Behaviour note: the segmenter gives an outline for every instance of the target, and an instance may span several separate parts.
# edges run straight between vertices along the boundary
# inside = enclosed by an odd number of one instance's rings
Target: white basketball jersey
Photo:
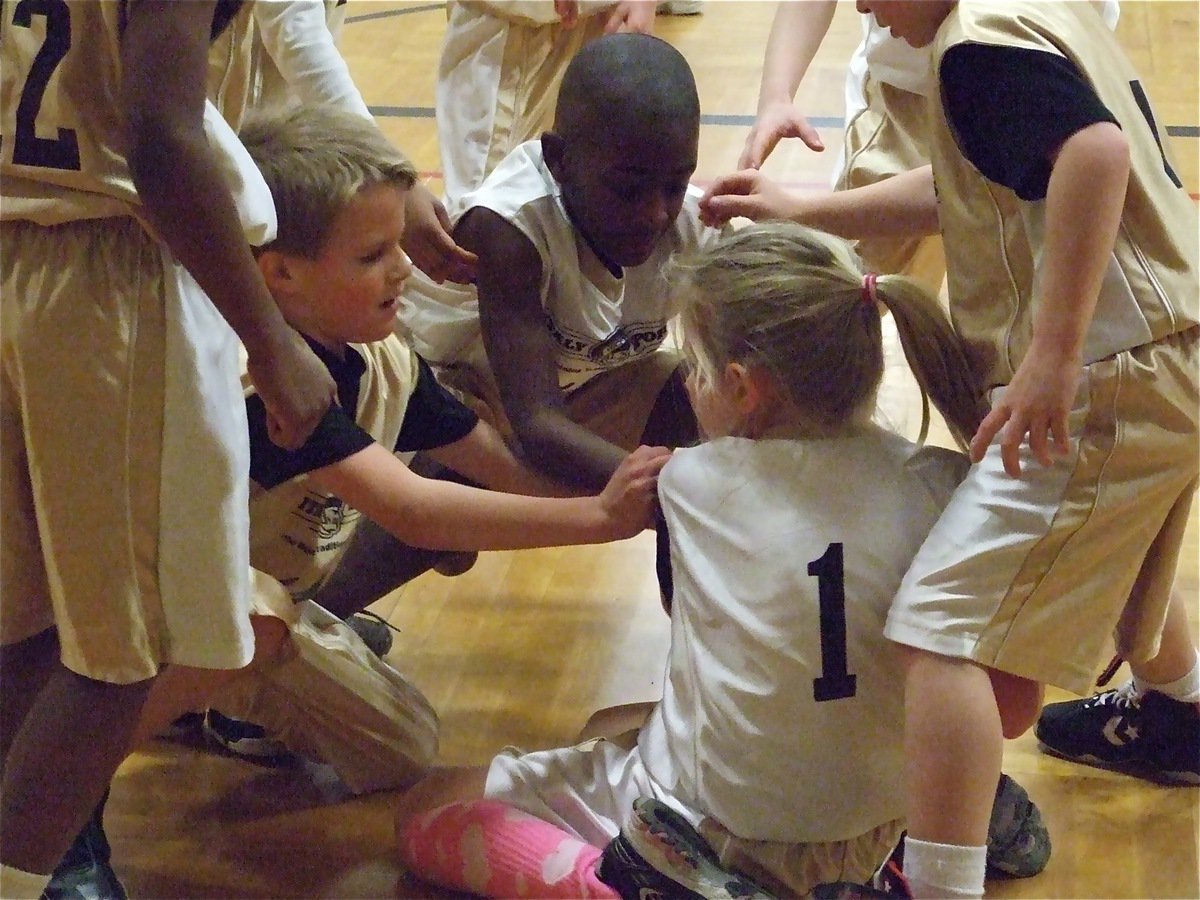
[[[848,839],[903,815],[903,674],[896,648],[883,638],[883,623],[904,573],[968,466],[964,456],[940,448],[920,448],[889,432],[869,425],[851,436],[827,440],[723,438],[676,451],[660,475],[658,493],[669,530],[674,584],[671,649],[662,701],[640,734],[639,746],[646,768],[665,791],[697,813],[714,817],[739,837],[794,843]]]
[[[700,191],[690,186],[680,214],[646,262],[615,275],[596,256],[567,217],[556,181],[543,163],[540,139],[521,144],[507,156],[478,190],[464,197],[463,208],[483,207],[492,210],[519,229],[535,247],[542,261],[541,298],[550,331],[556,345],[560,387],[565,390],[576,389],[598,373],[648,355],[661,345],[676,309],[670,298],[667,269],[673,254],[697,249],[714,239],[718,232],[701,225],[698,212]],[[462,356],[479,337],[477,296],[473,287],[437,286],[416,272],[406,289],[400,315],[401,325],[411,334],[418,352],[432,361],[449,364]]]

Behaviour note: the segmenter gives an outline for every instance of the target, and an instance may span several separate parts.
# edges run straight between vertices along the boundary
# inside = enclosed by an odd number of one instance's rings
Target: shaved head
[[[603,36],[587,44],[571,62],[563,78],[556,108],[554,131],[568,141],[593,140],[614,128],[624,132],[660,127],[665,123],[681,124],[698,130],[700,109],[697,91],[692,71],[683,56],[667,42],[649,35],[630,33]]]
[[[560,88],[554,129],[541,137],[544,162],[560,186],[563,203],[574,227],[580,231],[599,258],[613,270],[644,263],[678,216],[697,162],[700,118],[697,89],[688,63],[674,47],[659,38],[633,33],[600,37],[585,46],[570,63]]]

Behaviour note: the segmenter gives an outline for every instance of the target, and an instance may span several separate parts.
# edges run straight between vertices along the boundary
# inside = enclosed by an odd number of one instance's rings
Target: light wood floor
[[[668,635],[652,572],[653,543],[646,537],[601,547],[485,554],[472,571],[455,579],[429,574],[376,605],[401,630],[389,660],[424,690],[442,715],[442,757],[449,764],[483,763],[506,743],[531,748],[568,742],[596,708],[658,697]],[[431,888],[409,883],[391,856],[393,795],[380,794],[354,799],[314,769],[265,769],[203,750],[159,741],[130,758],[116,778],[107,819],[117,867],[134,897],[429,897]],[[1055,850],[1047,871],[1034,880],[989,884],[996,897],[1200,897],[1198,838],[1200,790],[1162,787],[1048,758],[1028,735],[1006,748],[1005,769],[1027,787],[1047,817]],[[445,17],[439,4],[358,2],[351,2],[342,45],[356,78],[385,129],[435,181],[438,164],[433,123],[433,70]],[[773,4],[709,1],[701,18],[658,19],[659,33],[681,48],[696,69],[705,117],[697,182],[732,168],[755,106],[759,68]],[[1197,2],[1124,2],[1119,35],[1141,71],[1162,122],[1169,126],[1182,175],[1194,197],[1198,186]],[[799,100],[820,123],[829,150],[818,156],[797,145],[777,150],[768,169],[791,183],[818,188],[826,183],[839,140],[844,64],[860,33],[852,5],[844,4]],[[1180,579],[1197,623],[1197,514],[1194,510]]]

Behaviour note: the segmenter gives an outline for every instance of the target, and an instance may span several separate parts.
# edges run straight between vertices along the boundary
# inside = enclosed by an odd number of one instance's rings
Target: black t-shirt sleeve
[[[478,423],[478,416],[446,390],[437,380],[428,364],[418,356],[419,373],[407,406],[403,423],[394,448],[397,452],[421,451],[443,446],[456,442],[469,434]]]
[[[300,475],[342,461],[374,443],[374,439],[356,423],[342,406],[332,405],[303,446],[296,450],[285,450],[272,443],[267,433],[265,405],[257,395],[251,395],[246,401],[250,441],[250,478],[264,488],[270,489]]]
[[[963,155],[988,179],[1012,189],[1020,198],[1033,201],[1045,198],[1051,169],[1051,158],[1069,137],[1092,124],[1117,121],[1071,60],[1052,53],[1019,48],[968,43],[954,46],[943,56],[939,78],[947,118]]]

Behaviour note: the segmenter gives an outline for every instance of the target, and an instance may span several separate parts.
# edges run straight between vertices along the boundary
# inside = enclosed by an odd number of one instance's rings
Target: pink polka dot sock
[[[595,875],[602,850],[581,841],[553,825],[495,800],[482,799],[446,805],[410,820],[398,836],[401,859],[412,874],[441,885],[487,897],[588,898],[619,898],[618,894]]]

